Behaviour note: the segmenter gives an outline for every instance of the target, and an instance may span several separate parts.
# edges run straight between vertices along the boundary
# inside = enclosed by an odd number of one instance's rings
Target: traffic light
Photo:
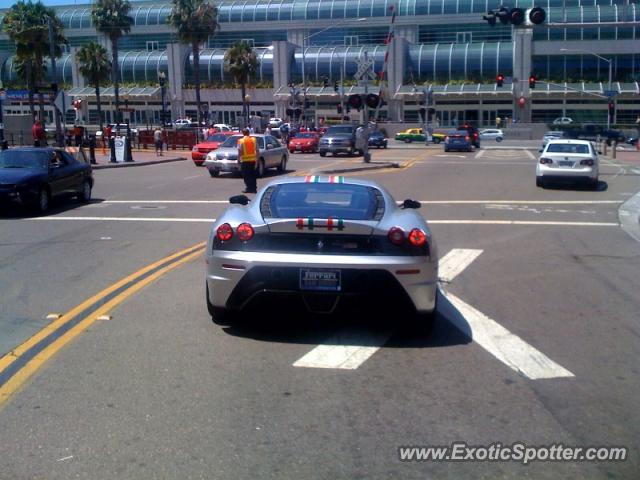
[[[426,122],[426,117],[427,109],[423,107],[422,106],[419,110],[420,117],[423,123]]]
[[[366,105],[370,108],[374,109],[378,107],[381,101],[380,97],[376,94],[371,93],[366,96],[365,101]]]
[[[334,87],[333,87],[335,92],[338,92],[339,90],[339,86],[338,81],[334,81]]]
[[[323,87],[326,88],[329,86],[329,82],[328,78],[325,77],[323,80]]]
[[[541,24],[545,21],[546,17],[546,11],[539,7],[534,7],[528,11],[529,20],[532,24],[537,25]]]
[[[525,12],[523,9],[519,8],[512,8],[509,14],[509,19],[511,24],[516,25],[521,25],[525,20]]]
[[[507,25],[510,21],[510,11],[507,7],[501,6],[498,10],[495,15],[499,19],[501,23]]]
[[[359,111],[363,106],[363,101],[361,96],[356,94],[352,95],[350,95],[347,102],[350,107],[355,109]]]
[[[504,79],[504,75],[500,73],[496,76],[496,86],[498,87],[502,87],[503,85]]]
[[[342,106],[343,105],[339,104],[337,106],[337,112],[338,114],[342,114],[343,108],[342,110]]]
[[[608,106],[608,112],[611,123],[612,122],[615,116],[615,104],[613,100],[610,100]]]
[[[496,16],[494,11],[493,10],[489,10],[486,15],[483,16],[483,19],[487,21],[490,24],[488,25],[494,26],[496,23]]]
[[[531,89],[535,89],[536,87],[536,77],[535,75],[531,75],[529,78],[529,88]]]
[[[82,104],[82,100],[78,98],[73,101],[73,107],[75,110],[79,110],[81,108]]]

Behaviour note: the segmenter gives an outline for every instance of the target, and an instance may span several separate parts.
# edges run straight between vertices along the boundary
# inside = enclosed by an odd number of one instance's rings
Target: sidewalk
[[[181,161],[186,161],[190,159],[190,151],[186,150],[174,150],[164,151],[162,156],[157,156],[154,149],[132,149],[132,154],[133,162],[115,163],[110,163],[110,154],[103,155],[101,149],[96,149],[96,158],[97,164],[93,164],[92,167],[95,170],[114,168],[118,168],[135,167],[158,164]]]

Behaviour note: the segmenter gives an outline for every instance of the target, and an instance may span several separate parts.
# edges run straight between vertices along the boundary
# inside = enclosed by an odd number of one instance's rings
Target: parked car
[[[395,140],[402,141],[406,143],[410,143],[414,141],[421,142],[425,142],[425,136],[422,128],[410,128],[396,134]]]
[[[138,129],[129,125],[125,123],[116,124],[114,123],[108,124],[111,128],[112,135],[119,135],[124,136],[127,132],[127,128],[129,128],[130,135],[134,137],[138,136]],[[103,131],[97,130],[95,135],[97,140],[102,138]]]
[[[436,307],[438,251],[434,238],[425,219],[416,210],[421,204],[414,200],[405,200],[400,206],[385,188],[373,181],[341,176],[280,177],[263,187],[252,202],[244,194],[229,198],[231,205],[218,217],[211,229],[206,250],[206,303],[209,313],[216,322],[232,324],[245,309],[258,309],[267,318],[288,309],[322,313],[341,312],[353,307],[358,314],[364,311],[391,312],[394,323],[401,320],[419,327],[429,327]]]
[[[353,156],[357,150],[356,147],[356,131],[358,127],[357,125],[347,124],[341,124],[339,125],[334,125],[329,127],[325,133],[320,139],[319,148],[319,153],[323,158],[328,153],[335,155],[339,153],[345,153]],[[360,151],[357,153],[361,154],[364,152]]]
[[[470,136],[467,130],[460,130],[453,130],[448,133],[444,141],[444,152],[448,152],[452,150],[457,150],[466,151],[470,152],[473,151],[473,144]]]
[[[438,144],[444,141],[447,135],[447,133],[442,131],[434,131],[431,135],[433,143]]]
[[[233,131],[237,132],[238,130],[227,124],[219,123],[213,125],[213,127],[217,129],[220,132],[233,132]]]
[[[542,142],[542,147],[544,148],[550,140],[558,139],[562,139],[565,135],[565,132],[561,131],[548,131],[543,135]]]
[[[82,150],[68,151],[56,148],[46,147],[21,147],[0,151],[0,206],[11,204],[21,204],[34,209],[39,213],[44,213],[49,210],[52,200],[59,197],[67,197],[74,196],[84,203],[88,203],[91,199],[92,190],[94,183],[91,166],[87,161]]]
[[[536,168],[536,186],[544,188],[549,180],[574,181],[585,182],[592,187],[596,187],[598,183],[599,165],[598,155],[590,141],[570,139],[551,139],[541,153]]]
[[[228,131],[213,134],[208,136],[204,141],[197,144],[192,148],[192,159],[197,166],[202,166],[208,153],[217,149],[232,133]]]
[[[388,145],[388,140],[382,132],[378,130],[375,130],[369,135],[368,144],[369,147],[384,148],[386,149]]]
[[[295,137],[290,139],[288,146],[289,152],[293,154],[295,152],[317,152],[319,148],[319,144],[320,136],[315,132],[298,132]]]
[[[196,123],[189,119],[183,118],[185,119],[176,119],[174,122],[174,127],[177,128],[184,128],[197,127]]]
[[[626,141],[627,144],[634,146],[638,144],[639,139],[640,138],[636,136],[634,137],[628,137]]]
[[[241,173],[241,167],[238,158],[238,141],[243,135],[230,135],[226,141],[215,150],[208,154],[204,163],[212,177],[217,177],[222,172]],[[268,168],[276,168],[280,172],[285,172],[289,153],[286,147],[280,143],[277,139],[270,135],[260,134],[250,135],[256,138],[258,144],[259,156],[257,168],[257,173],[258,177],[262,177]]]
[[[567,117],[561,117],[554,119],[552,123],[555,125],[565,125],[572,124],[573,122],[573,120],[571,118]]]
[[[281,118],[275,117],[273,117],[269,119],[268,125],[272,128],[278,128],[283,124],[283,120]]]
[[[479,132],[480,140],[494,140],[497,142],[501,142],[504,138],[504,132],[500,129],[484,129]]]

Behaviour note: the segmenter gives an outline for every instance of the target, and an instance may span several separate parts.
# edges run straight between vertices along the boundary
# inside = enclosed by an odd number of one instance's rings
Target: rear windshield
[[[240,135],[233,135],[235,136],[228,137],[220,147],[220,148],[225,147],[233,148],[237,148],[238,144],[238,140],[243,137]],[[255,137],[257,140],[258,146],[260,149],[264,149],[264,137]]]
[[[271,191],[266,192],[262,210],[265,217],[278,218],[332,218],[350,220],[373,220],[380,217],[383,206],[383,198],[378,190],[368,186],[336,183],[294,183],[274,186]]]
[[[44,169],[48,168],[49,154],[47,151],[35,151],[5,150],[0,153],[0,168],[15,168],[38,169]]]
[[[565,143],[558,144],[550,143],[547,148],[547,152],[551,153],[584,154],[589,154],[590,152],[589,146],[585,144],[563,144]]]
[[[328,129],[326,133],[327,134],[352,134],[353,130],[353,127],[348,125],[343,125],[345,126],[333,126]]]
[[[228,137],[228,135],[222,134],[215,134],[208,136],[207,139],[208,142],[224,142]]]
[[[316,134],[314,133],[308,133],[304,132],[306,133],[298,133],[296,136],[296,138],[315,138]]]

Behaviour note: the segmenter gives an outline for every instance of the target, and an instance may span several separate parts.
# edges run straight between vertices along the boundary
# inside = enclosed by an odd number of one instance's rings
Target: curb
[[[116,163],[100,164],[96,164],[92,165],[92,170],[111,169],[116,168],[139,167],[150,165],[182,161],[186,161],[189,159],[182,157],[176,158],[171,158],[159,160],[132,162]]]

